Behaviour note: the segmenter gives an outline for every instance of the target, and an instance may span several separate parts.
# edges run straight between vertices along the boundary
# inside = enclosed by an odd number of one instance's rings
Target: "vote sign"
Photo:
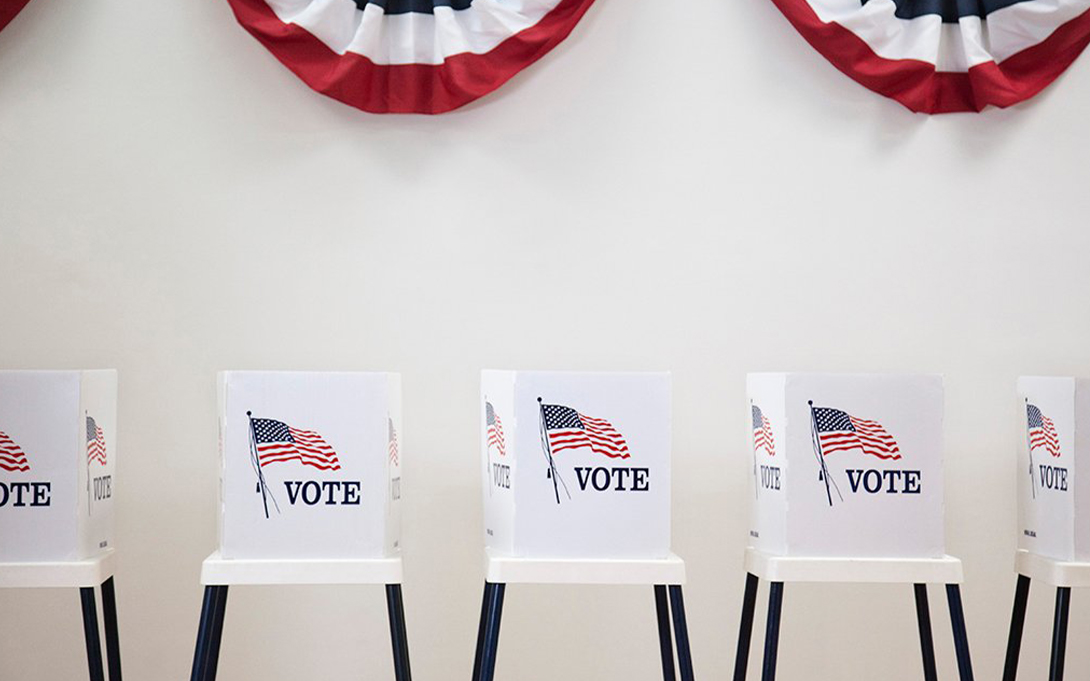
[[[116,406],[117,378],[115,371],[0,371],[0,562],[52,562],[87,559],[113,546],[113,501],[117,448]]]
[[[395,554],[399,547],[402,447],[400,377],[395,373],[223,372],[219,377],[222,473],[221,554],[225,559],[376,558]]]
[[[487,546],[508,555],[539,558],[664,558],[670,552],[670,488],[671,400],[670,375],[663,373],[583,373],[516,371],[486,371],[482,373],[481,446]]]
[[[939,376],[836,375],[772,373],[747,376],[749,402],[746,422],[751,436],[746,452],[750,483],[751,515],[750,546],[772,554],[813,557],[843,557],[932,558],[944,556],[942,448],[943,386]]]
[[[1019,548],[1060,561],[1090,561],[1090,475],[1081,475],[1079,462],[1090,454],[1090,380],[1067,377],[1019,377],[1017,384],[1019,398],[1016,421],[1018,426],[1017,459],[1019,506]]]

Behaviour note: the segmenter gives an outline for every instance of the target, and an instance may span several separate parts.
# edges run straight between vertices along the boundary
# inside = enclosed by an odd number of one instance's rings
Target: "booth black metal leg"
[[[937,681],[937,672],[932,631],[928,597],[926,584],[914,584],[915,598],[917,616],[925,681]]]
[[[228,586],[224,585],[211,587],[218,591],[215,600],[215,608],[211,624],[211,628],[208,648],[206,670],[203,681],[215,681],[217,673],[219,653],[226,607],[228,591]]]
[[[105,681],[101,644],[95,598],[95,589],[91,587],[81,587],[80,592],[89,671],[89,678],[93,681]]]
[[[1002,681],[1016,681],[1017,671],[1031,579],[1027,576],[1019,574],[1017,581],[1003,674]]]
[[[107,665],[110,681],[122,681],[122,676],[115,590],[113,577],[109,577],[101,586],[106,645]]]
[[[411,676],[402,593],[400,584],[391,584],[386,586],[386,594],[396,681],[411,681]]]
[[[775,681],[779,634],[784,586],[783,582],[771,582],[767,620],[762,681]]]
[[[946,588],[949,607],[960,681],[973,681],[973,674],[965,621],[959,585],[955,584],[947,584]]]
[[[681,585],[669,585],[669,592],[672,609],[672,615],[677,648],[679,670],[681,681],[693,681],[694,676],[682,589]]]
[[[191,676],[191,681],[210,681],[215,678],[226,603],[227,586],[208,585],[205,589]]]
[[[1070,602],[1070,587],[1058,587],[1057,589],[1052,642],[1049,681],[1061,681],[1064,675],[1065,653]]]
[[[475,681],[492,681],[494,677],[505,587],[504,583],[486,583],[484,608],[482,613],[484,625],[481,629],[483,636],[478,645],[480,653],[480,664],[475,666]]]
[[[655,585],[654,590],[657,618],[660,649],[664,681],[675,681],[675,675],[673,641],[670,626],[670,616],[667,589],[666,585]]]
[[[491,596],[491,585],[486,582],[483,593],[477,640],[472,677],[472,681],[479,681],[485,636],[489,601]]]
[[[751,573],[747,573],[738,639],[733,681],[745,681],[747,674],[753,623],[759,578]]]

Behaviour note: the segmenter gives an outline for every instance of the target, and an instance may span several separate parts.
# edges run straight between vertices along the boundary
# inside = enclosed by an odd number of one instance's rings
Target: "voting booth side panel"
[[[515,546],[518,554],[535,558],[660,559],[670,555],[671,441],[671,399],[669,374],[652,373],[517,372],[514,388],[516,430],[515,445],[519,462],[516,487]]]
[[[42,562],[76,560],[81,556],[77,505],[79,501],[76,444],[80,438],[80,424],[78,419],[80,378],[78,372],[0,371],[0,538],[0,562]]]
[[[788,427],[786,447],[795,467],[788,496],[788,554],[801,556],[877,558],[939,558],[944,555],[943,422],[943,388],[940,376],[844,375],[788,374],[785,385]]]
[[[1076,388],[1074,379],[1061,377],[1020,377],[1018,381],[1018,401],[1016,412],[1018,439],[1016,443],[1019,517],[1018,546],[1034,554],[1067,562],[1075,558],[1075,472]]]
[[[1083,562],[1090,562],[1090,462],[1088,458],[1090,454],[1090,380],[1079,378],[1076,382],[1075,432],[1073,468],[1071,473],[1074,502],[1075,560]]]
[[[485,546],[504,555],[517,555],[515,538],[517,475],[519,471],[519,453],[516,447],[516,434],[519,426],[534,428],[535,423],[522,424],[515,420],[514,395],[515,373],[510,371],[483,371],[481,376],[480,435],[480,451],[483,480],[483,495],[485,527]]]
[[[389,415],[388,376],[384,374],[285,372],[227,372],[224,378],[224,488],[222,556],[229,559],[372,558],[385,556],[389,476]]]
[[[81,425],[76,444],[79,502],[76,509],[80,528],[79,535],[81,539],[80,553],[82,558],[92,557],[114,546],[114,499],[118,450],[117,407],[117,372],[110,370],[81,372],[79,409],[76,418]]]
[[[786,533],[787,504],[789,484],[789,460],[786,444],[787,424],[784,393],[785,375],[761,373],[747,375],[747,391],[748,399],[746,417],[748,440],[744,449],[749,480],[750,522],[748,546],[771,555],[782,555],[787,552]]]

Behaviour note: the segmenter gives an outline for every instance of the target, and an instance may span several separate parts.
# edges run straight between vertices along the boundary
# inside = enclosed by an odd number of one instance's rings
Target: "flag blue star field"
[[[863,85],[918,112],[931,113],[979,111],[988,106],[1007,107],[1034,96],[1058,77],[1078,56],[1090,40],[1090,0],[772,0],[806,40],[840,70]]]
[[[822,454],[826,456],[832,453],[856,449],[881,459],[901,459],[899,445],[879,422],[855,417],[842,410],[822,407],[813,407],[812,412],[815,427]]]
[[[626,441],[620,433],[606,420],[586,416],[567,406],[543,404],[542,409],[543,426],[548,438],[551,453],[555,455],[564,450],[587,447],[595,452],[611,458],[629,458],[630,454]]]
[[[464,105],[492,91],[551,50],[567,37],[594,0],[228,0],[242,26],[311,88],[357,108],[374,113],[443,113]]]

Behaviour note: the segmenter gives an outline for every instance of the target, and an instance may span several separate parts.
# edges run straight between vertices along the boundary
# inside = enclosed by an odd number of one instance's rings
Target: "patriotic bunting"
[[[1034,96],[1053,81],[1074,61],[1090,40],[1090,0],[773,0],[804,38],[842,72],[868,88],[894,99],[915,112],[936,113],[980,111],[989,105],[1007,107]]]
[[[594,0],[229,0],[239,22],[312,89],[371,113],[416,113],[437,114],[456,109],[492,91],[551,50],[569,34]]]
[[[0,31],[8,25],[30,0],[0,0]]]

